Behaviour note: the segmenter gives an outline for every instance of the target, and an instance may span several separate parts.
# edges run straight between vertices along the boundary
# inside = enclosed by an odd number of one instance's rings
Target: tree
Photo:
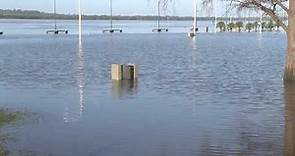
[[[228,28],[231,33],[232,31],[235,27],[235,23],[232,23],[232,22],[228,24]]]
[[[294,81],[295,79],[295,2],[294,0],[290,0],[289,3],[289,9],[291,10],[288,10],[288,30],[288,48],[286,62],[285,68],[285,72],[284,79],[287,81]]]
[[[261,23],[262,27],[261,25],[262,32],[266,30],[265,29],[267,28],[267,23],[265,22],[263,22]]]
[[[254,24],[252,23],[247,23],[246,26],[245,26],[249,33],[250,31],[251,33],[251,31],[254,26]]]
[[[220,32],[224,32],[226,28],[226,27],[225,23],[221,21],[222,22],[218,22],[216,27],[219,28]]]
[[[295,99],[294,93],[295,95],[295,84],[292,80],[292,82],[287,82],[287,80],[284,84],[284,94],[285,108],[284,113],[285,111],[285,124],[284,143],[284,149],[285,147],[284,154],[286,156],[294,156],[295,154],[295,131],[294,119],[295,113],[295,107],[294,103]]]
[[[253,23],[253,25],[255,32],[258,32],[258,27],[259,29],[260,25],[257,21]]]
[[[235,26],[238,30],[238,32],[242,32],[241,31],[244,26],[243,22],[239,21],[241,22],[237,22],[235,25]]]
[[[236,8],[240,10],[245,9],[255,9],[263,11],[264,13],[270,17],[279,25],[286,31],[288,31],[288,27],[280,17],[280,11],[282,10],[288,13],[289,13],[289,9],[286,4],[287,1],[288,3],[288,0],[230,0],[232,5],[238,7]],[[226,1],[228,0],[224,0]]]
[[[272,22],[274,21],[270,21],[267,23],[267,27],[269,31],[273,31],[273,30],[275,26],[276,25]]]
[[[279,31],[280,26],[276,23],[275,22],[276,31]]]
[[[285,71],[284,78],[285,82],[290,80],[295,81],[295,1],[293,0],[223,0],[226,1],[230,1],[232,6],[237,6],[238,9],[254,9],[262,11],[267,15],[272,18],[272,20],[286,32],[288,37],[288,48],[286,60],[285,65]],[[288,16],[288,21],[286,24],[280,17],[280,11],[284,11]],[[214,1],[212,0],[202,0],[205,1]]]

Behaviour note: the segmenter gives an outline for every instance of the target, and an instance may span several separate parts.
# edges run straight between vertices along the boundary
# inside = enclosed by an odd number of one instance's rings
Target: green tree
[[[222,21],[220,22],[218,22],[216,27],[219,28],[220,32],[224,32],[226,28],[226,24]]]
[[[253,23],[253,25],[255,32],[258,32],[258,30],[260,26],[260,25],[257,21]]]
[[[284,80],[288,81],[289,80],[295,81],[295,1],[293,0],[231,0],[232,9],[233,8],[237,7],[239,9],[237,10],[250,9],[254,9],[262,11],[265,15],[269,16],[273,21],[287,33],[288,41],[288,48],[286,60],[285,65],[285,69]],[[282,15],[282,12],[287,14],[288,20],[288,22],[284,22],[280,15]],[[209,1],[213,2],[213,0],[204,0],[202,1]],[[202,3],[205,4],[204,2]]]
[[[25,114],[24,114],[20,112],[12,112],[6,109],[0,108],[0,128],[1,128],[6,125],[13,123],[20,120],[24,117]],[[0,155],[2,156],[6,156],[10,155],[8,150],[3,146],[3,141],[4,143],[6,138],[1,134],[0,137],[1,142],[0,143]]]
[[[261,26],[262,25],[261,27],[262,31],[266,31],[265,30],[267,27],[267,23],[266,22],[262,22]]]
[[[235,30],[235,23],[232,22],[227,25],[229,26],[227,26],[229,31],[232,32],[233,30],[234,28]]]
[[[252,23],[247,23],[246,26],[245,26],[248,32],[252,32],[250,31],[254,28],[254,24]]]
[[[279,31],[280,26],[276,23],[275,22],[276,31]]]
[[[268,31],[273,31],[273,30],[275,26],[276,25],[272,22],[274,21],[270,21],[267,23],[267,27]]]
[[[244,26],[243,22],[239,21],[241,22],[237,22],[235,25],[235,26],[238,30],[238,32],[242,32],[241,31]]]

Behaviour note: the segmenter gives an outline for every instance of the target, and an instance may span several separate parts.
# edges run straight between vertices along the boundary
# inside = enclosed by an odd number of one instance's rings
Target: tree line
[[[223,21],[218,22],[216,26],[219,30],[221,32],[231,32],[235,31],[239,32],[244,31],[250,32],[254,31],[256,32],[260,31],[260,27],[262,32],[269,31],[279,30],[280,26],[271,20],[267,22],[252,22],[254,23],[249,22],[245,24],[244,23],[240,21],[236,22],[231,22],[227,24]]]
[[[35,10],[29,10],[13,9],[15,10],[5,9],[7,10],[0,9],[0,19],[54,19],[69,20],[73,20],[78,19],[78,15],[76,14],[58,14],[54,15],[53,13],[48,13]],[[114,15],[112,18],[115,20],[158,20],[156,19],[159,17],[150,15],[144,16],[139,15],[131,16],[118,16]],[[109,20],[111,17],[107,15],[83,15],[83,19],[88,20]],[[162,15],[161,20],[171,20],[186,21],[193,20],[193,17],[187,16],[183,17],[177,16],[163,16]],[[228,21],[231,19],[230,18],[224,17],[198,17],[199,22],[200,21],[210,21],[219,20]],[[243,18],[231,18],[233,20],[247,20],[254,21],[259,19],[255,17],[254,17],[247,17]],[[264,20],[269,20],[270,18],[265,17]],[[286,16],[284,20],[287,20]]]

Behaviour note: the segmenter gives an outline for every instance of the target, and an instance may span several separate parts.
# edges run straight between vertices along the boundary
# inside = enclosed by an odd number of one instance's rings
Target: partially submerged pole
[[[109,3],[110,11],[110,28],[113,29],[113,10],[112,5],[113,7],[112,0],[109,1],[110,5]]]
[[[194,20],[193,31],[194,35],[196,35],[197,23],[197,0],[194,0]]]
[[[188,35],[189,37],[194,38],[196,36],[197,28],[197,0],[193,0],[193,7],[194,5],[193,14],[193,25],[191,29],[189,30]]]
[[[160,27],[160,21],[161,17],[160,12],[160,0],[158,0],[158,10],[157,23],[157,28],[159,31]]]
[[[102,33],[103,32],[104,33],[108,32],[109,33],[113,33],[118,32],[122,33],[124,31],[120,28],[114,28],[113,23],[113,0],[109,0],[110,17],[110,27],[108,28],[103,29]]]
[[[54,5],[53,3],[54,7],[53,5],[54,9],[54,30],[57,31],[57,22],[56,17],[57,19],[56,12],[56,0],[54,0]]]
[[[168,28],[161,27],[161,9],[160,11],[161,7],[161,0],[158,0],[157,3],[157,27],[152,30],[152,32],[168,32]]]
[[[54,16],[53,14],[54,22],[54,28],[46,31],[47,34],[52,34],[50,33],[55,34],[56,34],[56,35],[60,33],[68,34],[68,30],[66,29],[58,29],[57,22],[57,13],[56,4],[56,0],[53,0],[53,10],[54,14],[53,12]]]
[[[78,16],[79,24],[79,29],[78,27],[79,31],[79,33],[78,31],[79,35],[79,44],[82,39],[82,19],[81,4],[81,0],[78,0],[78,12],[79,16],[78,14],[79,18]]]
[[[214,17],[213,26],[214,24],[214,33],[217,33],[217,17],[216,13],[215,4],[216,2],[213,0],[212,1],[212,5]]]

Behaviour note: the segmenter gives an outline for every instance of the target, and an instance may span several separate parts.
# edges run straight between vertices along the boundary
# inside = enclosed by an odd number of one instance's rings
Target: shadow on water
[[[285,82],[284,86],[285,106],[285,128],[284,141],[285,145],[284,154],[286,156],[294,156],[295,154],[295,83],[293,82]]]
[[[121,80],[123,81],[112,80],[112,90],[113,98],[116,99],[121,99],[123,98],[132,96],[137,94],[137,90],[138,84],[137,80]]]

